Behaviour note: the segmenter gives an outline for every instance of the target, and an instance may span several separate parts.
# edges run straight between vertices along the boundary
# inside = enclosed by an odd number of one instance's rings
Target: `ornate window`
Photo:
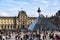
[[[5,19],[3,19],[3,24],[5,24]]]

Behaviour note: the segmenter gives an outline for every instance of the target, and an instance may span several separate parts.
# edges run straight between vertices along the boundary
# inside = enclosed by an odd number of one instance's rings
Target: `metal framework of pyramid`
[[[40,27],[40,29],[43,28],[43,30],[58,30],[57,26],[56,26],[48,20],[47,21],[47,17],[46,19],[43,15],[39,15],[41,16],[37,17],[37,19],[35,19],[35,21],[29,26],[28,30],[38,30]]]

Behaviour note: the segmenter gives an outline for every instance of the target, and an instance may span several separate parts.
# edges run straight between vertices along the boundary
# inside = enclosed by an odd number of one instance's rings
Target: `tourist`
[[[57,34],[55,37],[55,40],[59,40],[59,36]]]
[[[23,38],[23,39],[27,40],[28,39],[28,35],[26,33]]]
[[[2,40],[2,36],[0,34],[0,40]]]
[[[3,40],[6,40],[6,36],[4,34],[2,37]]]

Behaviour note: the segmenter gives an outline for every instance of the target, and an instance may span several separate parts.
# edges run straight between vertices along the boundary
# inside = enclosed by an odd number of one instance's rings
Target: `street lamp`
[[[37,11],[39,15],[39,17],[40,19],[40,11],[41,13],[40,6]],[[39,31],[39,35],[40,33],[40,25],[38,23]],[[39,22],[39,18],[38,20]]]
[[[40,11],[41,13],[40,6],[37,11],[39,14],[39,18],[40,16]]]

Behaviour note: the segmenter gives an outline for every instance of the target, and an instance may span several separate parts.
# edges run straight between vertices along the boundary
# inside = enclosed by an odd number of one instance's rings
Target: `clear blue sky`
[[[37,9],[39,6],[41,9],[41,14],[45,15],[44,16],[48,15],[49,16],[55,15],[55,14],[59,9],[60,11],[60,0],[0,0],[0,16],[17,16],[18,15],[18,11],[22,10],[20,9],[22,8],[24,9],[21,9],[26,11],[28,16],[33,16],[34,17],[38,16]]]

